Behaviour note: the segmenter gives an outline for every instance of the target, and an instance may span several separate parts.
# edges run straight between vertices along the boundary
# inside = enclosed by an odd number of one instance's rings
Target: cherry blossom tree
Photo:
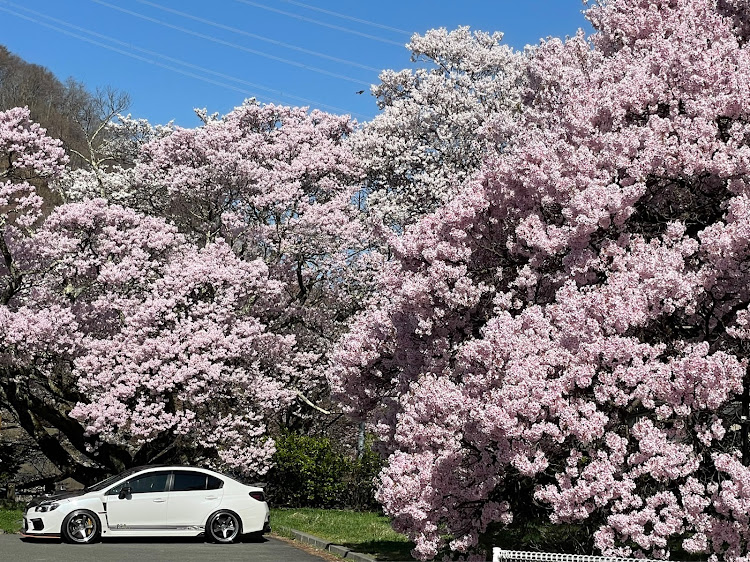
[[[746,560],[750,544],[749,350],[750,258],[750,15],[747,2],[716,0],[611,0],[593,4],[586,14],[597,33],[546,42],[530,56],[524,114],[517,122],[502,120],[493,125],[498,139],[515,139],[506,152],[488,156],[477,179],[464,185],[454,199],[392,241],[397,257],[380,278],[381,300],[358,317],[336,351],[330,385],[354,417],[369,420],[388,458],[377,495],[396,526],[416,541],[416,554],[426,560],[446,551],[484,559],[479,545],[517,517],[547,515],[552,523],[584,523],[594,530],[590,547],[608,555],[667,557],[673,548],[734,561]]]
[[[200,461],[255,475],[266,472],[274,447],[264,424],[267,417],[295,397],[286,384],[295,369],[294,338],[267,332],[264,313],[277,307],[281,286],[270,279],[264,262],[239,260],[222,240],[200,249],[186,242],[172,225],[100,199],[60,206],[49,216],[32,241],[33,254],[45,273],[34,275],[34,283],[22,306],[9,310],[7,346],[15,359],[16,383],[23,383],[26,400],[52,397],[66,405],[54,411],[79,421],[60,428],[82,458],[101,462],[106,470],[163,460]],[[56,422],[56,416],[42,415],[43,423]],[[35,382],[48,392],[37,392]]]
[[[56,394],[52,389],[60,382],[45,376],[30,376],[46,358],[43,354],[33,358],[18,348],[16,344],[33,345],[41,340],[49,342],[61,342],[61,347],[65,348],[66,320],[59,309],[53,308],[32,312],[25,305],[34,284],[31,277],[41,269],[32,247],[33,234],[42,220],[42,199],[37,193],[37,188],[61,174],[68,160],[60,141],[49,138],[45,130],[31,120],[28,108],[16,108],[0,113],[0,251],[3,257],[0,266],[0,404],[14,414],[21,426],[58,465],[76,466],[69,451],[48,428],[69,428],[71,422],[63,408],[58,409],[50,398]],[[74,441],[76,432],[70,432]]]
[[[24,261],[25,239],[41,218],[42,200],[37,194],[35,186],[60,175],[68,159],[60,142],[47,136],[45,129],[31,121],[28,108],[17,108],[0,112],[0,253],[2,257],[0,264],[0,273],[2,280],[0,287],[0,304],[6,306],[24,286]]]
[[[368,232],[360,219],[360,212],[353,203],[363,171],[347,142],[356,125],[346,116],[338,116],[315,110],[263,104],[250,100],[223,117],[203,115],[204,125],[193,129],[177,129],[170,135],[144,145],[136,171],[138,204],[144,212],[168,219],[192,242],[202,246],[222,237],[238,257],[249,262],[260,258],[268,267],[268,276],[280,284],[282,297],[270,328],[276,333],[295,337],[295,352],[301,355],[296,375],[291,383],[308,412],[310,403],[326,395],[325,371],[330,347],[370,289],[373,272],[382,259],[368,250]]]
[[[200,249],[185,243],[183,237],[160,219],[141,216],[130,210],[98,200],[61,207],[44,225],[44,258],[54,263],[50,300],[61,293],[72,299],[81,352],[74,358],[72,374],[82,398],[70,413],[96,439],[124,448],[135,462],[177,457],[217,464],[242,473],[261,474],[267,470],[274,448],[266,427],[266,418],[295,397],[287,385],[299,359],[293,352],[294,338],[268,332],[265,320],[268,309],[276,310],[282,286],[268,278],[268,267],[260,260],[242,261],[220,239]]]
[[[199,461],[258,476],[267,470],[274,448],[266,422],[297,397],[289,383],[298,371],[309,368],[309,354],[296,352],[294,336],[269,330],[283,304],[283,284],[270,278],[268,266],[260,259],[240,259],[220,237],[198,248],[161,217],[152,217],[98,198],[60,205],[44,218],[40,213],[41,203],[31,182],[60,175],[66,159],[59,142],[46,137],[44,130],[28,120],[28,110],[17,109],[0,113],[0,149],[4,155],[2,221],[2,302],[0,306],[0,399],[60,471],[86,483],[106,472],[152,461]]]
[[[485,153],[495,148],[495,139],[483,135],[482,128],[489,118],[499,113],[509,118],[520,111],[523,55],[501,44],[502,33],[471,32],[467,26],[448,32],[445,28],[431,30],[423,35],[415,34],[407,46],[411,51],[411,61],[421,66],[415,70],[383,71],[380,75],[381,83],[371,87],[382,112],[353,137],[353,147],[367,171],[368,208],[373,215],[397,231],[446,202],[455,192],[458,185],[478,169]]]
[[[60,177],[54,180],[52,186],[55,192],[59,194],[64,202],[72,202],[95,198],[104,198],[112,202],[136,208],[141,195],[136,188],[135,166],[142,146],[152,141],[165,137],[173,132],[174,127],[171,122],[165,125],[151,125],[146,119],[134,118],[130,115],[114,115],[109,113],[102,116],[107,118],[95,131],[97,139],[87,141],[90,149],[90,155],[84,167],[68,167]]]
[[[87,103],[81,105],[75,113],[73,118],[86,142],[86,150],[80,151],[71,147],[70,150],[100,183],[107,166],[113,159],[111,154],[106,150],[108,129],[115,117],[125,111],[130,105],[130,95],[109,87],[101,89],[99,87],[94,95],[86,93]]]

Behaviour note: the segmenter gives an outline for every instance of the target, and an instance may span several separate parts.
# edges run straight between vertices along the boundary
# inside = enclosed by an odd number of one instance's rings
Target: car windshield
[[[110,477],[91,486],[85,488],[86,491],[100,491],[106,488],[124,478],[130,475],[143,469],[145,467],[134,467],[116,475]]]

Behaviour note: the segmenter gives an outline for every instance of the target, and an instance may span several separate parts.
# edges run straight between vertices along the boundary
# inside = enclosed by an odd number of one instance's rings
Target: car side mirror
[[[124,487],[119,491],[118,498],[121,499],[125,499],[132,494],[132,488],[130,487]]]

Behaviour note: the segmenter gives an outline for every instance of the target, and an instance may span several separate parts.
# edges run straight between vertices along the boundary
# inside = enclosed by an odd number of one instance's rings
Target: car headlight
[[[51,503],[49,504],[42,504],[35,507],[35,511],[38,512],[47,512],[55,510],[61,504],[57,503]]]

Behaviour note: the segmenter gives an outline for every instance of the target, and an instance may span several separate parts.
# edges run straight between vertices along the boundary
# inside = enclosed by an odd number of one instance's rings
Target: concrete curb
[[[376,558],[370,555],[353,551],[341,545],[337,545],[315,536],[293,529],[285,527],[278,527],[282,532],[290,534],[294,539],[327,551],[348,560],[354,560],[358,562],[376,562]]]

